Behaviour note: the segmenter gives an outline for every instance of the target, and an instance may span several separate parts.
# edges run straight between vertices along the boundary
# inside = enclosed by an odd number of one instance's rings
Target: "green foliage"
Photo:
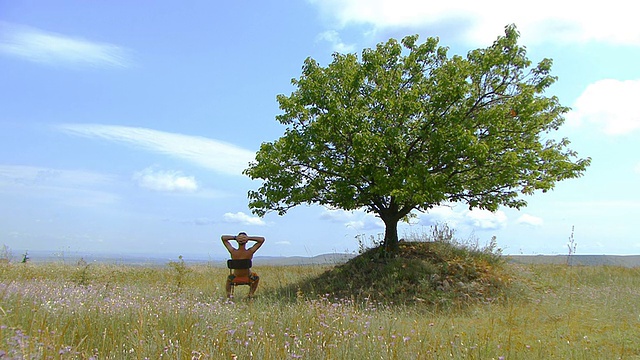
[[[183,288],[186,278],[190,271],[187,267],[181,254],[179,257],[179,261],[169,261],[168,266],[175,270],[175,282],[177,291],[179,291]]]
[[[90,276],[89,270],[90,264],[86,262],[82,257],[77,261],[75,271],[71,279],[78,285],[85,286],[89,284]]]
[[[354,54],[334,54],[332,62],[325,68],[310,58],[305,61],[300,78],[292,80],[296,89],[290,96],[278,95],[278,103],[284,112],[276,118],[287,127],[284,135],[276,141],[263,144],[245,174],[265,181],[258,190],[249,192],[250,208],[260,216],[271,210],[283,214],[294,205],[313,203],[346,210],[363,209],[378,215],[386,223],[385,244],[392,247],[397,245],[397,222],[415,210],[426,210],[443,203],[463,202],[474,208],[495,210],[501,205],[518,208],[527,204],[519,195],[550,190],[557,181],[580,176],[589,164],[591,159],[575,159],[578,154],[567,148],[569,140],[553,141],[547,134],[557,129],[564,121],[563,114],[569,109],[559,104],[557,97],[544,97],[543,92],[557,80],[550,73],[552,60],[546,59],[532,67],[525,48],[517,43],[519,35],[515,26],[507,26],[504,34],[487,48],[470,51],[466,57],[447,55],[448,49],[438,45],[438,39],[430,38],[420,45],[417,36],[406,36],[400,43],[394,39],[363,51],[360,59]]]

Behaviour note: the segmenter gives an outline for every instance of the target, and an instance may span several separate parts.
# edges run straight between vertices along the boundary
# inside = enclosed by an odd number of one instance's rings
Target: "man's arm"
[[[253,253],[254,253],[262,246],[265,241],[265,238],[261,236],[251,236],[247,238],[250,241],[254,241],[255,243],[252,247],[247,250],[251,251]]]
[[[229,252],[230,253],[232,253],[233,250],[235,250],[229,241],[231,240],[235,240],[236,238],[235,236],[227,235],[222,235],[221,238],[222,242]]]

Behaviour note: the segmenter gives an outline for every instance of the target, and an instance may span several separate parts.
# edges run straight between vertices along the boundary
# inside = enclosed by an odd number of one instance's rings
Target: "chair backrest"
[[[243,259],[237,260],[233,259],[229,259],[227,262],[227,267],[230,269],[250,269],[252,266],[252,260],[250,259]]]

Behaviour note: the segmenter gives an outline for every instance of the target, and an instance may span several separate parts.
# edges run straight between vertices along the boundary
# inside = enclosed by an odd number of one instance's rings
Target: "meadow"
[[[231,301],[225,298],[224,283],[228,270],[216,264],[189,265],[174,261],[164,266],[135,266],[80,262],[75,264],[57,263],[0,263],[0,359],[374,359],[640,359],[640,269],[608,266],[579,266],[505,263],[506,271],[512,278],[510,287],[501,298],[457,305],[383,303],[333,297],[329,294],[311,296],[300,291],[285,296],[281,290],[319,275],[335,265],[273,266],[254,265],[262,278],[256,299],[246,300],[247,287],[240,287]]]

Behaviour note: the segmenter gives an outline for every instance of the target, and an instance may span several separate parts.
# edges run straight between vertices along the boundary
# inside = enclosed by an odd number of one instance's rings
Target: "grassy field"
[[[334,298],[330,295],[312,296],[299,292],[285,296],[281,290],[291,284],[318,276],[331,266],[255,266],[262,278],[256,299],[244,300],[247,288],[240,288],[234,301],[226,300],[223,285],[228,270],[211,265],[186,265],[178,261],[159,267],[76,263],[53,263],[41,264],[0,263],[0,359],[220,359],[373,359],[640,359],[640,268],[522,264],[505,264],[512,283],[504,297],[458,306],[385,304]]]

